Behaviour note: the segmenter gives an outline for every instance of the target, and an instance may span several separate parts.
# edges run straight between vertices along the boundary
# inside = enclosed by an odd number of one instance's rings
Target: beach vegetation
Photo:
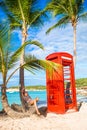
[[[7,84],[10,79],[15,73],[16,71],[20,69],[20,67],[23,67],[34,74],[34,71],[37,70],[43,69],[48,70],[50,74],[51,74],[51,73],[53,69],[57,70],[61,67],[60,65],[46,60],[42,60],[38,59],[34,56],[29,55],[25,55],[25,61],[23,65],[22,66],[18,65],[21,53],[24,48],[25,47],[29,44],[31,44],[31,41],[26,42],[14,52],[12,51],[12,47],[13,47],[10,43],[10,39],[9,34],[10,36],[9,27],[7,26],[0,26],[0,38],[1,36],[0,41],[0,72],[2,75],[2,83],[3,81],[1,88],[2,100],[2,104],[5,111],[9,116],[13,117],[18,114],[20,117],[24,115],[22,115],[17,113],[12,110],[8,103],[8,101],[6,93],[7,88]],[[8,71],[11,70],[9,77],[8,75]],[[26,113],[25,115],[27,115]],[[15,67],[17,68],[14,68]]]
[[[8,18],[9,23],[10,25],[10,29],[12,30],[20,28],[19,29],[21,30],[22,34],[22,38],[21,45],[23,45],[27,40],[29,36],[29,31],[30,27],[37,26],[42,25],[43,23],[41,16],[43,15],[46,16],[46,14],[42,13],[45,11],[41,11],[39,7],[37,6],[38,0],[2,0],[2,2],[0,3]],[[23,88],[24,90],[24,67],[22,67],[25,61],[24,60],[25,51],[23,49],[20,57],[20,72],[19,77],[20,75],[19,79],[20,85],[20,95],[22,103],[23,104],[22,96],[21,91]],[[42,49],[43,49],[43,47],[41,43],[37,41],[33,41],[35,42],[31,42],[32,44],[37,46]]]
[[[77,79],[76,82],[76,87],[79,88],[83,88],[83,90],[86,86],[87,89],[87,78],[79,78],[81,79]]]
[[[35,90],[46,90],[46,86],[44,85],[34,85],[30,86],[25,86],[25,87],[27,91],[32,90],[32,91]],[[13,90],[11,89],[15,90],[19,90],[19,86],[12,86],[6,89],[10,90],[8,89]]]
[[[54,25],[49,28],[46,33],[48,33],[55,28],[59,27],[63,28],[67,26],[69,24],[71,24],[73,28],[73,49],[74,63],[75,66],[76,62],[76,33],[77,25],[79,22],[80,21],[87,21],[87,13],[84,6],[84,0],[53,0],[47,5],[46,9],[47,11],[52,12],[53,16],[56,17],[57,21]]]
[[[6,93],[7,83],[8,79],[7,76],[8,72],[11,68],[15,68],[14,67],[17,63],[22,50],[24,49],[24,47],[29,43],[26,43],[19,48],[14,52],[10,51],[12,50],[10,44],[9,33],[8,26],[2,27],[4,26],[0,26],[0,71],[2,75],[2,83],[3,81],[1,88],[2,100],[2,104],[5,111],[9,116],[14,116],[16,114],[11,108],[8,103],[8,101]],[[11,73],[15,74],[13,73],[19,69],[19,67],[15,70],[13,70],[15,71]]]

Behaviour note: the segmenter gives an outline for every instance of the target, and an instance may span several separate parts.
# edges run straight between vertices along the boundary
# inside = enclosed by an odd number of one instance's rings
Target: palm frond
[[[65,13],[65,14],[69,13],[68,10],[66,3],[66,1],[64,1],[56,0],[56,1],[54,0],[48,4],[46,8],[46,10],[53,12],[53,16],[56,16],[60,14]]]
[[[21,66],[20,66],[14,70],[8,78],[6,82],[6,84],[9,80],[18,69],[20,69],[20,67],[23,67],[27,70],[33,74],[35,74],[35,70],[41,70],[39,69],[43,70],[42,69],[49,72],[50,78],[52,78],[52,74],[53,70],[57,71],[59,75],[60,75],[62,67],[60,64],[56,64],[56,63],[50,61],[37,59],[36,57],[31,55],[27,55],[25,58],[25,63]]]
[[[23,44],[25,45],[23,45],[12,54],[10,55],[9,64],[8,66],[12,67],[11,66],[13,62],[15,66],[16,61],[17,62],[20,55],[22,51],[27,45],[31,44],[32,46],[32,44],[37,46],[41,48],[42,50],[43,48],[42,44],[41,44],[37,41],[28,41]]]
[[[25,64],[23,65],[25,69],[26,69],[31,72],[35,72],[35,70],[42,70],[42,69],[46,71],[46,69],[49,73],[51,75],[53,71],[53,68],[56,72],[57,70],[59,74],[62,66],[59,64],[57,64],[53,62],[45,60],[42,60],[38,59],[34,56],[28,55],[30,56],[27,56],[25,60]]]
[[[10,56],[9,62],[9,66],[11,66],[11,64],[17,62],[20,55],[22,51],[28,44],[29,43],[26,43],[19,48],[12,54]]]
[[[75,12],[78,16],[83,13],[84,13],[84,9],[86,9],[84,7],[83,0],[76,0],[75,6],[76,10],[76,12]]]
[[[25,67],[29,70],[29,69],[34,70],[42,69],[40,65],[36,63],[38,62],[37,61],[38,59],[33,55],[29,55],[31,54],[27,55],[26,55],[24,60],[25,62],[26,63],[27,63]]]
[[[8,58],[9,44],[9,35],[7,26],[3,26],[1,27],[0,25],[0,72],[2,72],[2,75],[6,75],[7,74],[8,64]]]
[[[37,10],[33,12],[30,12],[29,19],[29,25],[32,26],[38,26],[38,27],[43,25],[44,21],[44,20],[48,20],[49,18],[47,14],[45,9],[41,11],[39,10]]]
[[[79,20],[86,21],[87,23],[87,12],[86,12],[82,14],[78,17]]]
[[[4,49],[4,51],[6,47],[7,48],[9,44],[8,38],[9,36],[9,30],[8,26],[4,25],[6,26],[0,25],[0,44]]]
[[[35,72],[30,69],[30,68],[25,66],[24,68],[28,71],[34,75],[35,75]]]
[[[47,34],[52,30],[55,28],[60,27],[62,27],[68,24],[69,20],[69,17],[67,16],[65,16],[62,18],[54,25],[47,30],[46,33]]]
[[[32,40],[28,40],[30,41],[26,41],[25,44],[28,44],[35,45],[44,50],[44,48],[42,44],[40,42]]]
[[[16,28],[21,28],[22,27],[22,23],[18,20],[20,19],[18,19],[14,16],[10,14],[8,16],[8,20],[10,23],[10,29],[12,30]]]

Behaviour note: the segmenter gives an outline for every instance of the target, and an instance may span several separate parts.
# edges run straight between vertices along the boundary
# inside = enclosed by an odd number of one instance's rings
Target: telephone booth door
[[[47,102],[48,106],[47,104],[48,108],[48,112],[52,112],[61,113],[61,114],[65,112],[65,101],[63,100],[66,100],[62,97],[64,97],[64,93],[62,92],[64,92],[63,81],[63,74],[62,67],[60,67],[60,72],[59,73],[54,70],[53,69],[52,76],[51,78],[48,73],[48,71],[46,76],[47,82]],[[53,58],[50,59],[50,60],[57,63],[57,58],[55,57]]]
[[[47,90],[47,100],[48,112],[53,112],[62,114],[63,113],[64,113],[70,109],[72,109],[77,110],[76,95],[75,83],[74,72],[73,58],[70,54],[62,52],[58,53],[56,53],[50,54],[50,55],[46,57],[46,59],[56,63],[58,63],[62,66],[61,67],[59,70],[59,74],[58,71],[53,70],[52,75],[51,79],[48,72],[46,74]]]

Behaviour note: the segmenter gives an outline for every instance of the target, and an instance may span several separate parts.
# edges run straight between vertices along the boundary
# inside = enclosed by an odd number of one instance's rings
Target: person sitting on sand
[[[35,99],[32,99],[28,94],[28,92],[24,91],[23,92],[23,97],[24,101],[30,104],[30,105],[34,105],[35,107],[36,112],[39,116],[40,114],[40,113],[37,106],[37,101],[38,103],[39,99],[37,96]]]

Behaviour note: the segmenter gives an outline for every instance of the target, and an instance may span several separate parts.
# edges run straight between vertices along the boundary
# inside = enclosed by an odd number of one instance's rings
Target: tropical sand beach
[[[23,114],[22,118],[18,119],[16,114],[14,114],[16,119],[9,117],[13,115],[11,115],[8,105],[14,104],[16,103],[21,105],[20,98],[19,88],[17,89],[7,89],[8,87],[17,85],[20,86],[20,90],[23,91],[24,86],[31,85],[45,84],[45,80],[50,91],[50,103],[51,99],[57,101],[57,104],[61,106],[58,100],[63,96],[66,104],[68,103],[72,103],[76,104],[75,91],[75,87],[74,74],[76,78],[86,78],[87,78],[87,55],[86,57],[87,49],[86,45],[87,43],[86,39],[87,31],[87,0],[76,0],[78,1],[72,0],[67,2],[63,0],[37,0],[12,0],[14,1],[8,0],[1,0],[0,3],[0,91],[0,110],[3,109],[0,113],[0,130],[87,130],[87,98],[86,99],[87,94],[87,90],[81,90],[77,91],[77,102],[82,102],[80,101],[86,100],[81,104],[79,111],[75,111],[73,112],[69,111],[65,114],[47,113],[46,109],[47,105],[39,108],[41,115],[33,114],[29,116],[29,112],[19,114],[19,115]],[[46,98],[46,90],[45,93],[41,92],[40,95],[41,96],[40,101],[37,105],[43,105],[39,103],[44,102],[47,103]],[[35,94],[29,91],[29,95],[33,98],[35,98],[34,96],[38,95],[38,90]],[[46,75],[42,72],[42,68],[47,71]],[[83,89],[86,84],[85,84],[83,79],[79,82],[83,81]],[[52,62],[58,63],[58,66],[55,66]],[[51,81],[51,77],[49,72],[52,72],[52,83]],[[58,27],[63,27],[63,30],[59,30]],[[57,67],[57,71],[53,70],[53,66],[55,70]],[[24,114],[25,114],[29,117],[24,117]],[[79,96],[83,96],[81,100]],[[68,27],[65,29],[64,31],[64,27]],[[36,76],[32,76],[33,73]],[[54,31],[50,33],[53,29]],[[73,38],[71,37],[73,33]],[[48,61],[53,61],[49,63]],[[75,74],[73,73],[75,69]],[[69,84],[67,87],[67,82]],[[54,103],[55,107],[57,105]],[[6,116],[5,112],[8,114]],[[38,70],[41,69],[41,72]],[[20,95],[23,97],[23,94]],[[49,35],[45,34],[49,33]],[[32,113],[30,110],[30,114]]]
[[[59,114],[51,113],[47,113],[46,117],[42,115],[40,116],[36,116],[38,115],[34,114],[29,117],[18,119],[13,119],[7,116],[0,116],[0,130],[87,130],[87,103],[82,103],[82,105],[79,111],[78,112],[74,112],[66,114]]]

